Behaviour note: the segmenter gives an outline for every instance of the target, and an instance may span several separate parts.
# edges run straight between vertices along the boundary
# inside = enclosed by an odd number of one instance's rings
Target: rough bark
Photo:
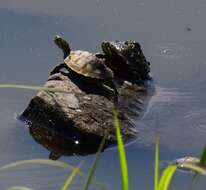
[[[51,151],[50,158],[56,159],[62,155],[83,155],[96,152],[96,151],[103,136],[106,135],[106,141],[105,148],[112,145],[116,144],[116,139],[112,112],[114,107],[112,95],[98,85],[95,81],[89,80],[74,73],[68,73],[60,72],[49,77],[44,86],[45,87],[59,89],[56,92],[45,90],[40,91],[30,102],[28,106],[22,114],[20,118],[28,123],[30,131],[30,133],[36,141]],[[118,103],[117,107],[121,130],[125,142],[129,141],[137,136],[136,122],[143,112],[145,106],[149,97],[151,96],[150,88],[144,83],[131,83],[119,78],[115,78],[115,82],[118,92]]]

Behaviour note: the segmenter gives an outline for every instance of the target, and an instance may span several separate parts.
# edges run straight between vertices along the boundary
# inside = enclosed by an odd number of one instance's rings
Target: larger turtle
[[[101,57],[105,57],[107,61],[107,65],[113,70],[116,75],[120,75],[129,78],[135,78],[141,80],[149,79],[150,78],[149,74],[150,70],[150,64],[146,59],[141,49],[141,48],[140,44],[134,41],[103,41],[101,45],[104,55],[99,54],[96,56]]]
[[[113,79],[113,71],[104,64],[105,60],[101,58],[99,58],[90,52],[78,50],[74,51],[71,51],[70,47],[68,43],[68,42],[58,35],[56,35],[54,39],[55,44],[63,51],[64,57],[64,63],[62,63],[56,66],[50,73],[50,74],[54,74],[59,72],[62,68],[66,68],[68,70],[76,73],[88,79],[91,79],[91,81],[99,85],[108,91],[113,92],[114,96],[115,103],[117,103],[117,90],[115,85],[112,79]]]

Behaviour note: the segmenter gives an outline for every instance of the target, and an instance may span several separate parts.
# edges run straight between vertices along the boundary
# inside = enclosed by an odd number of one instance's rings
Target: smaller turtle
[[[70,71],[74,72],[89,79],[102,87],[108,91],[112,92],[114,95],[115,102],[117,102],[117,96],[118,96],[116,87],[112,79],[113,79],[113,71],[104,64],[106,60],[97,57],[93,54],[86,51],[77,50],[75,51],[71,51],[70,47],[67,41],[65,40],[61,37],[57,35],[56,35],[54,39],[55,44],[63,51],[64,57],[64,63],[62,63],[56,66],[50,73],[51,74],[57,73],[61,70],[59,69],[65,68]]]
[[[127,77],[131,77],[135,76],[141,80],[149,79],[150,65],[150,64],[146,59],[141,49],[141,48],[140,44],[134,41],[103,41],[101,45],[104,55],[99,54],[96,56],[101,57],[105,57],[107,61],[106,64],[113,70],[115,74],[120,75],[126,76]]]

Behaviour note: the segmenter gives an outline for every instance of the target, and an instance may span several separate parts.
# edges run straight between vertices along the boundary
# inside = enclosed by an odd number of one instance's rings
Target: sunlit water
[[[83,49],[95,52],[99,50],[101,40],[136,40],[140,42],[147,58],[152,63],[152,70],[156,91],[149,104],[142,119],[138,122],[139,138],[133,143],[126,147],[129,168],[131,189],[152,189],[154,143],[156,135],[160,135],[160,160],[171,160],[188,155],[198,156],[205,144],[206,128],[206,79],[205,75],[206,69],[206,55],[205,51],[206,37],[205,13],[206,1],[202,0],[192,1],[185,0],[181,1],[175,0],[139,1],[141,0],[122,1],[112,0],[108,1],[98,0],[82,1],[78,0],[40,1],[14,1],[2,0],[0,4],[0,83],[10,83],[36,85],[40,85],[44,83],[51,68],[62,60],[62,54],[54,45],[52,41],[54,34],[60,34],[69,40],[73,49]],[[29,101],[37,92],[9,89],[0,89],[0,152],[0,166],[18,160],[38,158],[48,158],[49,152],[40,145],[35,143],[24,124],[16,120],[16,116],[26,107]],[[0,174],[0,185],[1,189],[16,185],[24,185],[37,190],[47,190],[59,189],[69,173],[65,170],[44,166],[26,166],[9,170]],[[104,183],[111,189],[117,190],[121,187],[118,158],[114,148],[103,153],[95,175],[95,179]],[[192,175],[178,172],[172,183],[174,189],[187,189],[191,184]],[[84,157],[63,157],[60,159],[77,166],[80,161],[85,160],[82,170],[87,173],[94,157],[93,155]],[[72,189],[80,189],[85,178],[77,177],[72,185]],[[206,186],[205,178],[201,177],[194,189],[202,189]],[[92,189],[99,189],[94,184]]]

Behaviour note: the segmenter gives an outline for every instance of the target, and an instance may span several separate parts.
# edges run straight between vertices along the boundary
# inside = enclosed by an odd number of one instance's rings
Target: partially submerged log
[[[89,83],[85,80],[80,79],[77,75],[60,72],[49,77],[44,87],[51,88],[57,88],[62,91],[68,91],[66,92],[62,92],[40,91],[30,102],[28,106],[21,116],[21,119],[25,120],[29,125],[30,132],[34,139],[51,151],[50,158],[55,159],[62,155],[84,155],[96,152],[103,136],[106,135],[106,141],[105,148],[112,145],[116,144],[116,139],[112,112],[114,107],[114,104],[111,98],[101,89],[93,83]],[[124,141],[127,142],[136,137],[137,133],[136,126],[136,119],[141,116],[148,97],[148,88],[144,85],[133,84],[129,82],[118,79],[116,79],[116,83],[119,94],[119,102],[117,108],[120,125]]]
[[[114,124],[113,111],[114,107],[117,109],[120,126],[124,142],[126,143],[137,137],[136,122],[141,116],[151,94],[152,90],[148,84],[150,81],[149,73],[150,69],[150,64],[146,60],[139,44],[131,42],[134,49],[129,50],[130,55],[125,63],[117,61],[126,61],[122,57],[114,62],[109,62],[114,60],[101,54],[96,54],[96,56],[106,58],[106,64],[116,66],[114,73],[114,80],[118,93],[118,103],[116,104],[114,96],[110,91],[85,77],[72,71],[66,72],[59,72],[50,76],[44,85],[45,89],[49,89],[54,88],[58,91],[41,90],[30,102],[28,106],[21,115],[19,119],[26,121],[29,127],[30,133],[36,141],[51,151],[50,158],[56,159],[63,155],[84,155],[96,152],[103,137],[106,136],[105,148],[116,144],[116,138]],[[123,67],[119,67],[122,66],[115,63],[122,63]]]

